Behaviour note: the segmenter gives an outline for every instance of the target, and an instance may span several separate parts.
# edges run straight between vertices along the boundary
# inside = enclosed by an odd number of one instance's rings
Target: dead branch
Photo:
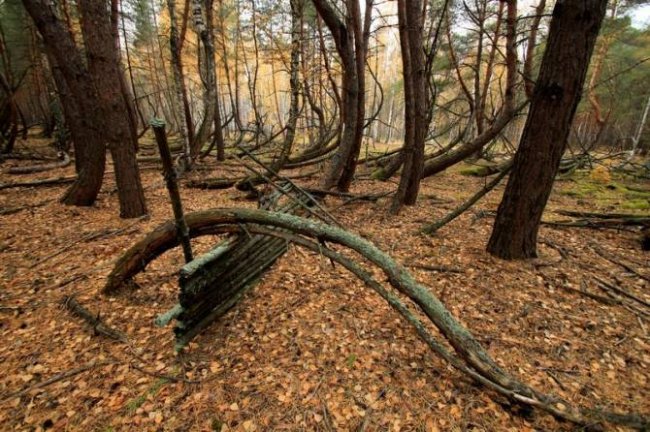
[[[22,396],[30,391],[42,388],[63,380],[70,378],[79,374],[98,367],[114,364],[114,362],[106,361],[104,362],[93,362],[88,364],[56,375],[44,381],[28,387],[22,390],[10,394],[2,398],[0,402],[1,403],[14,398]]]
[[[459,268],[440,265],[432,265],[416,263],[407,263],[406,266],[408,267],[420,269],[428,271],[439,272],[443,272],[461,274],[465,273],[464,269]]]
[[[431,224],[426,225],[422,228],[422,232],[426,234],[431,235],[444,226],[458,217],[470,208],[484,196],[498,185],[501,181],[509,172],[512,165],[509,165],[502,170],[499,175],[486,185],[474,195],[443,218]]]
[[[0,190],[15,188],[32,187],[50,186],[54,186],[72,183],[76,181],[76,176],[67,176],[63,177],[44,179],[31,181],[8,183],[0,184]]]
[[[24,210],[38,208],[49,204],[53,200],[46,200],[39,203],[28,205],[12,207],[0,208],[0,215],[9,215],[13,214],[18,213]]]
[[[606,288],[626,297],[636,302],[645,307],[650,308],[650,303],[621,288],[618,286],[608,282],[602,279],[595,275],[594,274],[594,278],[598,283]]]
[[[96,315],[91,312],[80,304],[79,304],[74,295],[70,296],[65,296],[62,301],[63,306],[74,315],[82,319],[92,327],[95,334],[100,334],[111,339],[126,343],[128,341],[127,336],[123,333],[110,327],[101,320],[99,313]]]
[[[88,234],[69,243],[57,251],[40,259],[28,268],[32,269],[55,257],[60,255],[71,249],[80,242],[88,242],[116,235],[125,232],[142,220],[149,216],[144,216],[139,218],[132,224],[126,227],[119,229],[112,229],[102,230],[95,232],[88,233]]]
[[[628,219],[632,221],[638,221],[642,222],[648,220],[650,220],[650,216],[647,216],[635,214],[613,213],[606,213],[588,212],[559,209],[554,212],[566,216],[574,217],[579,218],[602,219],[610,220],[611,219]]]
[[[12,167],[5,171],[9,174],[28,174],[42,172],[51,170],[59,168],[67,167],[73,161],[67,153],[64,153],[61,161],[43,164],[27,166],[25,167]]]
[[[185,187],[200,189],[228,189],[241,182],[245,181],[248,177],[239,177],[237,178],[211,178],[199,180],[191,180],[185,183]],[[312,171],[302,174],[298,174],[290,176],[286,176],[285,178],[292,179],[300,179],[314,176],[320,172],[318,171]]]
[[[650,276],[641,273],[630,265],[622,261],[608,252],[601,248],[597,246],[592,244],[591,246],[594,251],[599,255],[611,262],[618,265],[626,270],[631,273],[644,280],[650,282]]]

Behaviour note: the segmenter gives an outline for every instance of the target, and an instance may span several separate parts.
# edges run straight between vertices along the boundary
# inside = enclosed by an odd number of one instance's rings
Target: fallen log
[[[190,188],[218,190],[231,188],[240,183],[246,181],[249,177],[240,177],[236,178],[214,178],[198,180],[191,180],[186,182],[185,186]],[[312,171],[302,174],[298,174],[290,176],[286,176],[287,179],[300,179],[313,176],[319,173],[319,171]]]
[[[18,175],[23,174],[28,174],[42,172],[60,168],[66,167],[71,164],[72,160],[68,154],[64,153],[61,160],[56,162],[34,165],[23,167],[12,167],[5,171],[9,174],[14,174]]]
[[[245,209],[217,209],[188,214],[188,219],[201,220],[205,230],[209,225],[214,230],[227,227],[245,232],[256,233],[282,238],[321,253],[341,263],[374,289],[415,328],[422,339],[434,350],[453,365],[476,381],[514,401],[544,410],[556,417],[576,423],[591,426],[604,422],[615,423],[641,429],[650,425],[648,418],[636,415],[610,413],[574,407],[568,402],[559,398],[540,393],[500,368],[469,331],[455,319],[430,289],[421,285],[400,265],[370,242],[340,228],[282,213]],[[454,351],[450,351],[427,330],[425,326],[396,295],[387,290],[366,271],[350,259],[329,248],[326,243],[337,244],[361,255],[364,259],[380,268],[386,276],[389,284],[399,292],[408,297],[442,334]],[[240,296],[230,297],[230,304],[234,304]],[[168,230],[168,223],[161,226]]]
[[[0,190],[15,188],[43,187],[46,186],[55,186],[73,183],[76,181],[77,176],[69,176],[65,177],[51,178],[31,181],[19,182],[8,183],[0,184]]]
[[[627,214],[625,213],[602,213],[594,212],[576,211],[560,209],[555,211],[557,213],[566,216],[579,218],[602,219],[608,220],[613,219],[628,219],[632,221],[644,221],[650,219],[650,215]]]

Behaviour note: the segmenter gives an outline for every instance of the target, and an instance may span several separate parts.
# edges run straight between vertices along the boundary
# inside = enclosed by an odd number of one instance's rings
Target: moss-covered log
[[[454,354],[446,354],[446,349],[436,342],[413,315],[389,292],[385,291],[389,296],[379,293],[414,326],[422,338],[448,361],[478,382],[510,398],[514,401],[542,409],[559,418],[582,424],[593,424],[604,421],[619,423],[638,428],[648,427],[648,419],[641,416],[606,413],[574,408],[566,401],[540,393],[506,372],[497,365],[473,336],[461,323],[457,321],[435,295],[427,288],[421,285],[399,264],[368,241],[345,230],[295,216],[281,213],[246,209],[216,209],[187,215],[193,219],[209,221],[214,229],[228,227],[255,232],[276,236],[300,244],[301,235],[313,240],[303,240],[311,244],[314,251],[328,249],[327,256],[334,259],[337,253],[327,248],[323,243],[338,244],[358,253],[366,260],[376,265],[384,272],[390,285],[408,297],[429,319],[447,340],[453,349]],[[372,282],[368,281],[369,273],[361,273],[360,267],[349,264],[345,266],[356,274],[368,276],[364,281],[372,286]],[[234,304],[241,296],[234,295],[226,306]],[[219,309],[218,314],[226,312]]]

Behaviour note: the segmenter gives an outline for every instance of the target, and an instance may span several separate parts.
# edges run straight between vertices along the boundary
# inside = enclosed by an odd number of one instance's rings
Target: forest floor
[[[57,203],[66,186],[0,191],[0,208],[34,206],[0,218],[0,430],[63,430],[110,431],[133,430],[196,431],[312,430],[391,431],[576,431],[575,425],[559,423],[544,413],[522,409],[477,386],[436,356],[385,302],[348,273],[311,252],[292,247],[240,304],[196,338],[182,354],[174,354],[172,328],[156,328],[152,320],[177,302],[176,273],[183,263],[179,249],[165,253],[136,278],[140,287],[109,298],[99,293],[117,257],[138,239],[172,215],[159,170],[142,171],[151,218],[138,220],[120,220],[113,174],[108,174],[97,204],[91,208],[72,208]],[[418,233],[422,225],[441,217],[484,185],[485,179],[463,176],[456,170],[424,180],[419,204],[394,217],[387,214],[388,197],[376,203],[360,202],[341,207],[333,213],[348,229],[367,237],[411,270],[416,279],[430,288],[473,333],[502,366],[538,389],[560,395],[577,405],[648,414],[650,410],[650,308],[603,303],[578,291],[608,297],[596,284],[599,277],[650,303],[650,255],[640,249],[639,232],[541,226],[539,259],[507,263],[484,252],[503,186],[499,186],[474,208],[429,238]],[[558,181],[544,218],[562,220],[556,209],[647,213],[649,183],[576,174],[578,178]],[[185,210],[254,205],[235,190],[210,191],[182,188]],[[108,324],[129,336],[126,344],[103,337],[62,307],[62,299],[71,295]],[[0,183],[73,174],[73,167],[23,176],[0,173]],[[394,189],[395,185],[360,178],[354,183],[352,192],[382,192]],[[208,250],[217,240],[205,237],[193,241],[199,252]],[[193,175],[222,176],[230,173],[216,168]],[[327,206],[335,209],[342,201],[328,197]],[[29,162],[8,161],[1,169]]]

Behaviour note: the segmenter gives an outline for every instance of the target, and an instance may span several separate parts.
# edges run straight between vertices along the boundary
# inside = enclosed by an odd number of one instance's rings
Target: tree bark
[[[402,51],[403,73],[405,97],[405,140],[402,152],[403,168],[399,186],[391,207],[392,213],[398,213],[402,205],[412,205],[416,203],[424,165],[424,144],[428,126],[427,93],[425,64],[423,40],[423,27],[422,4],[421,0],[398,0],[398,16],[400,23],[400,40]]]
[[[183,68],[181,55],[182,51],[182,42],[183,37],[179,36],[179,31],[176,19],[176,0],[167,0],[167,5],[170,22],[170,34],[169,38],[170,44],[172,73],[173,77],[174,95],[173,100],[175,107],[174,112],[182,111],[182,118],[178,125],[185,151],[185,163],[187,169],[191,164],[191,144],[194,138],[193,131],[193,125],[186,86],[185,87]],[[184,35],[183,30],[180,35]]]
[[[202,147],[208,139],[210,133],[211,125],[214,125],[215,131],[215,139],[217,144],[218,160],[225,160],[224,149],[223,134],[221,128],[221,121],[218,103],[218,91],[215,58],[214,36],[212,15],[213,0],[193,0],[192,14],[194,19],[194,26],[199,35],[204,52],[203,75],[204,91],[203,95],[204,115],[202,123],[194,138],[191,154],[192,158],[196,157],[200,154]]]
[[[558,2],[555,6],[546,48],[533,96],[529,113],[518,150],[515,156],[514,165],[503,199],[499,207],[492,234],[487,249],[492,254],[505,259],[518,259],[535,257],[538,228],[564,151],[572,120],[579,102],[589,63],[606,8],[607,0],[588,0],[579,2]]]
[[[106,5],[101,2],[90,0],[78,0],[78,6],[82,16],[81,24],[88,60],[88,68],[95,84],[97,100],[94,102],[100,107],[101,119],[96,119],[103,132],[115,166],[115,173],[120,205],[120,216],[124,218],[132,218],[141,216],[147,213],[144,195],[136,159],[136,144],[133,139],[129,110],[122,92],[122,86],[115,86],[115,83],[123,81],[119,67],[119,59],[112,35],[111,19]]]
[[[362,34],[360,9],[358,0],[346,0],[347,12],[344,23],[338,16],[332,5],[326,0],[313,0],[314,6],[333,36],[337,51],[340,57],[343,70],[342,85],[343,89],[342,102],[343,133],[340,146],[330,165],[322,183],[323,189],[330,189],[335,186],[341,191],[348,191],[353,178],[361,146],[364,122],[365,108],[365,48],[366,44]],[[372,9],[372,0],[366,0],[366,21]]]
[[[91,77],[72,36],[66,27],[57,17],[51,6],[43,0],[23,0],[23,4],[30,15],[43,39],[47,55],[53,69],[57,68],[58,72],[53,71],[60,94],[66,94],[61,99],[70,133],[75,143],[76,157],[80,159],[78,163],[78,176],[76,181],[63,197],[62,202],[69,205],[89,206],[94,203],[101,187],[105,166],[105,143],[103,139],[100,108],[95,102],[96,91]],[[60,72],[59,79],[56,75]]]

